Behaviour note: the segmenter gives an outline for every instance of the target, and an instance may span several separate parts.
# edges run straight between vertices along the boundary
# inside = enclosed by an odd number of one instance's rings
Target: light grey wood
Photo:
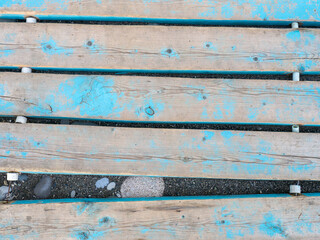
[[[161,176],[248,179],[279,179],[302,180],[320,180],[320,135],[311,133],[271,132],[193,130],[108,127],[86,126],[72,126],[40,124],[18,124],[0,123],[0,171],[65,173]]]

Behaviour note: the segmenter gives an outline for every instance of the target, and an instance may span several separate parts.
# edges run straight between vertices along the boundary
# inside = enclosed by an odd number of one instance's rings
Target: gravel
[[[270,194],[289,193],[289,185],[298,183],[295,181],[274,181],[252,180],[239,180],[217,179],[185,178],[163,178],[164,186],[163,196],[195,196],[218,195],[232,195],[255,194]],[[135,189],[141,188],[136,181],[129,180],[122,186],[126,179],[132,179],[132,177],[128,177],[84,175],[58,175],[45,175],[51,177],[52,181],[51,192],[47,199],[55,199],[70,198],[73,191],[75,192],[74,198],[114,198],[121,197],[121,188],[124,193],[122,197],[125,197],[128,191],[123,191],[128,187]],[[12,184],[12,190],[10,199],[15,200],[28,200],[37,199],[33,192],[37,184],[44,175],[36,174],[25,174],[28,178],[25,182],[19,181]],[[300,181],[302,193],[320,192],[320,181]],[[96,182],[104,177],[108,177],[110,183],[115,182],[115,188],[108,190],[108,186],[104,188],[96,188]],[[0,173],[0,185],[4,185],[6,174]],[[150,186],[145,184],[143,189],[145,194],[149,191]],[[162,180],[155,180],[158,184],[162,186]],[[143,186],[143,181],[140,182]],[[160,186],[155,187],[159,189]],[[5,189],[7,193],[8,188]]]

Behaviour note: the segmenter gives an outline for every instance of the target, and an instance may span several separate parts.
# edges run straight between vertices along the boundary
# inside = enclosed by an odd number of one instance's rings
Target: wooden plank
[[[16,205],[8,204],[0,204],[0,235],[5,239],[35,239],[77,239],[81,240],[88,239],[162,239],[263,239],[320,239],[320,197],[316,195],[297,197],[290,197],[286,195],[280,195],[276,197],[269,197],[223,198],[219,199],[199,198],[182,200],[140,201],[111,200],[104,202],[85,202],[69,203],[21,204]]]
[[[320,124],[319,108],[320,104],[320,82],[305,82],[257,80],[217,79],[165,78],[133,76],[111,76],[38,74],[0,73],[0,115],[14,115],[95,119],[131,121],[178,122],[209,122],[265,123],[310,124]]]
[[[4,66],[85,69],[122,69],[161,70],[193,70],[247,72],[257,71],[262,72],[320,72],[320,29],[282,29],[215,27],[157,26],[94,25],[68,24],[51,24],[1,23],[0,46],[0,66]]]
[[[320,134],[291,133],[223,131],[135,128],[123,128],[88,126],[72,126],[32,124],[23,125],[6,123],[1,123],[0,128],[0,171],[68,173],[162,176],[189,177],[255,179],[320,180]]]
[[[156,1],[134,0],[101,1],[99,0],[68,0],[60,1],[44,0],[40,1],[28,0],[7,0],[0,2],[0,14],[5,15],[38,16],[41,19],[52,19],[62,17],[69,19],[81,19],[85,18],[101,20],[101,19],[112,20],[112,17],[121,20],[122,18],[173,19],[189,19],[194,20],[198,19],[209,20],[235,20],[292,21],[305,21],[307,22],[320,21],[319,13],[320,5],[317,0],[302,1],[300,0],[276,0],[271,2],[267,0],[252,0],[248,1],[218,0],[213,1],[209,0],[198,1],[190,0],[160,0]]]

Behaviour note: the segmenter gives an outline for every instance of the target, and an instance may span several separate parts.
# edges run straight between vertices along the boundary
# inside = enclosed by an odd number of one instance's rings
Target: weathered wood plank
[[[320,105],[320,82],[305,82],[257,80],[217,79],[162,78],[134,76],[101,76],[40,74],[0,73],[0,115],[15,115],[76,118],[133,121],[182,122],[221,122],[256,123],[320,124],[320,115],[318,114]]]
[[[5,15],[36,16],[42,19],[52,19],[62,17],[74,19],[90,18],[100,20],[104,17],[107,20],[114,18],[121,20],[121,18],[180,19],[189,19],[193,20],[197,19],[212,20],[242,20],[297,21],[305,21],[307,22],[320,21],[319,13],[320,5],[317,0],[311,0],[307,1],[299,0],[276,0],[272,1],[264,0],[254,0],[246,1],[240,0],[236,1],[230,0],[217,0],[213,1],[209,0],[198,1],[190,0],[160,0],[156,1],[136,0],[123,0],[111,1],[89,0],[68,0],[60,1],[44,0],[40,1],[28,0],[6,0],[0,2],[0,14]]]
[[[290,197],[286,195],[280,195],[276,197],[255,197],[238,198],[204,199],[141,201],[106,200],[106,202],[51,203],[41,204],[4,204],[0,205],[0,235],[5,239],[49,239],[77,239],[81,240],[86,239],[197,239],[299,239],[320,239],[320,196],[314,196]]]
[[[89,25],[73,24],[51,24],[1,23],[0,46],[0,66],[59,68],[98,69],[130,69],[153,70],[186,70],[229,71],[290,72],[294,71],[307,72],[320,72],[320,29],[300,29],[296,30],[288,29],[242,28],[163,26]]]
[[[292,133],[221,131],[213,131],[166,129],[121,128],[88,126],[72,126],[29,124],[24,125],[4,123],[0,125],[0,170],[5,171],[101,174],[163,176],[221,178],[252,179],[265,179],[320,180],[320,134]]]

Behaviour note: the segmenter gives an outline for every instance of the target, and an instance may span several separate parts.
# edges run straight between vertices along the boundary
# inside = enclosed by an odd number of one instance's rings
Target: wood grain
[[[91,17],[94,19],[100,17],[106,17],[108,20],[114,18],[131,18],[172,19],[231,20],[288,21],[305,21],[307,22],[320,21],[319,12],[320,6],[317,0],[302,1],[300,0],[257,0],[243,1],[221,0],[210,1],[210,0],[197,1],[191,0],[160,0],[156,1],[138,0],[123,0],[111,1],[89,0],[69,0],[59,1],[45,0],[41,1],[27,0],[22,0],[18,1],[12,0],[0,1],[0,14],[7,15],[36,16],[41,19],[58,19],[62,17],[73,19],[79,19]]]
[[[78,24],[51,24],[1,23],[0,46],[0,66],[4,66],[83,69],[174,70],[219,71],[247,72],[258,71],[262,73],[271,72],[320,72],[320,29],[301,29],[295,30],[289,29],[241,28],[170,26],[84,25]]]
[[[88,239],[96,240],[101,239],[151,239],[155,240],[170,239],[306,239],[319,239],[320,233],[320,196],[300,197],[280,196],[278,197],[258,197],[210,199],[176,200],[140,201],[120,201],[64,203],[30,204],[22,204],[14,205],[0,204],[0,235],[5,239],[30,239],[34,240],[41,239],[77,239],[81,240]]]
[[[185,78],[126,76],[104,76],[40,74],[0,73],[0,115],[16,115],[50,117],[58,117],[113,120],[132,121],[181,122],[207,122],[264,123],[311,124],[320,124],[319,108],[320,104],[320,82],[304,82],[261,80],[215,79],[193,79]]]
[[[256,132],[193,130],[106,127],[65,125],[29,124],[22,125],[16,124],[0,123],[0,171],[70,173],[161,176],[219,178],[250,179],[280,179],[303,180],[320,180],[320,134],[272,132]]]

